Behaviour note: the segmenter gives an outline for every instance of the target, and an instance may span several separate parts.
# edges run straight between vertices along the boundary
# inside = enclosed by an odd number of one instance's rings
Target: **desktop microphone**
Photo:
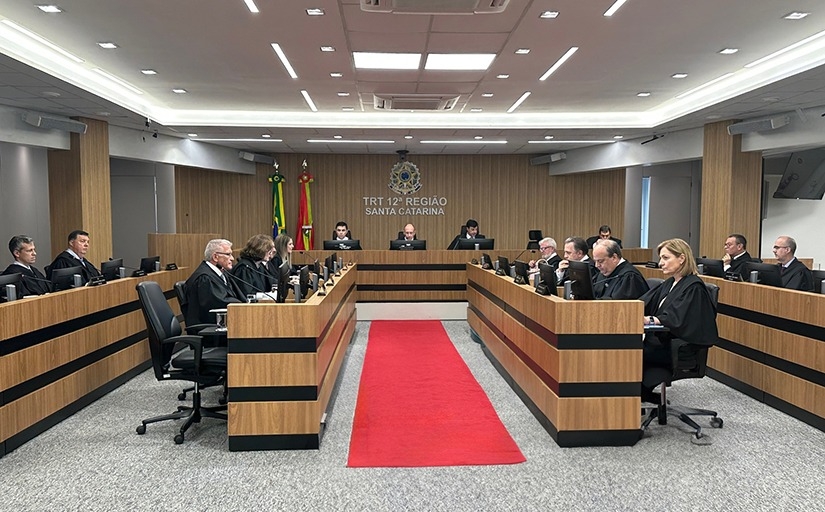
[[[522,251],[516,257],[513,261],[518,260],[523,254],[529,250],[532,251],[532,249],[526,249]]]
[[[34,281],[41,282],[48,284],[48,291],[52,293],[54,284],[52,281],[48,279],[44,279],[36,276],[31,276],[21,273],[20,276],[21,274],[23,280],[30,280]]]
[[[253,284],[246,281],[236,276],[230,272],[223,272],[224,275],[229,277],[251,288],[257,292],[261,293],[275,300],[275,298],[271,296],[269,292],[263,290]],[[248,303],[252,301],[247,300]]]
[[[133,271],[131,277],[140,277],[145,276],[147,275],[145,271],[139,268],[131,267],[123,265],[120,265],[125,269]]]

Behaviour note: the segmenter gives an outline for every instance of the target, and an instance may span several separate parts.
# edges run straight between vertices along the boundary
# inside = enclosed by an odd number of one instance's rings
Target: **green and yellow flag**
[[[268,177],[268,181],[272,187],[272,229],[273,237],[277,237],[281,233],[286,233],[286,224],[284,203],[283,196],[283,183],[287,180],[278,171],[276,167],[276,172]]]

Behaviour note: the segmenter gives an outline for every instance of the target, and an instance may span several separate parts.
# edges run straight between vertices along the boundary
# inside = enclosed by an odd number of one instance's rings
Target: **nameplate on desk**
[[[132,273],[132,277],[141,277],[146,276],[146,272],[143,270],[136,270]]]
[[[87,284],[87,286],[98,286],[106,283],[105,277],[101,276],[93,276],[95,277],[91,277]]]
[[[165,270],[167,271],[171,271],[179,269],[178,268],[176,264],[174,263],[169,263],[165,266]]]

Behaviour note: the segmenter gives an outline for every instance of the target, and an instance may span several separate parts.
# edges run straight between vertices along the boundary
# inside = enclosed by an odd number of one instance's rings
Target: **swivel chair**
[[[529,230],[528,235],[528,243],[526,249],[529,250],[538,250],[540,247],[540,242],[543,238],[542,231],[540,230]]]
[[[711,346],[691,344],[675,337],[671,342],[671,351],[672,359],[670,368],[654,367],[645,369],[642,378],[642,386],[649,388],[653,388],[661,383],[660,404],[644,407],[650,409],[641,427],[642,434],[655,417],[661,425],[667,424],[667,416],[674,416],[687,425],[694,431],[690,441],[696,444],[711,444],[712,440],[707,435],[702,433],[702,427],[695,422],[691,416],[710,416],[710,425],[715,428],[722,428],[723,422],[716,411],[671,405],[667,399],[666,389],[675,381],[692,378],[703,378],[706,371],[708,352]],[[718,304],[719,287],[713,284],[705,283],[715,309]]]
[[[227,367],[227,349],[222,347],[203,348],[201,336],[183,335],[181,327],[158,283],[151,281],[145,281],[137,284],[136,288],[142,312],[147,325],[150,353],[155,376],[158,381],[171,380],[182,380],[194,383],[194,391],[192,397],[192,407],[179,406],[177,412],[144,419],[136,429],[137,434],[142,435],[146,433],[146,424],[169,420],[186,419],[174,439],[176,444],[183,444],[185,433],[193,423],[199,423],[204,416],[226,420],[227,415],[218,411],[225,411],[227,406],[207,407],[202,406],[200,387],[218,384],[225,375]],[[176,343],[181,343],[189,347],[174,355],[173,351]]]
[[[814,293],[823,293],[822,281],[825,280],[825,270],[813,270],[811,271],[814,284]]]
[[[188,308],[188,299],[186,293],[185,281],[177,281],[174,285],[175,292],[177,300],[181,309],[181,312],[185,320]],[[187,334],[194,335],[198,335],[203,329],[216,326],[213,324],[195,324],[193,325],[186,325],[185,328]]]
[[[661,278],[650,277],[645,279],[650,289],[652,289],[661,284],[665,281]]]
[[[398,233],[397,240],[403,240],[405,239],[405,235],[403,231],[399,231]],[[414,235],[414,240],[418,240],[417,235]]]

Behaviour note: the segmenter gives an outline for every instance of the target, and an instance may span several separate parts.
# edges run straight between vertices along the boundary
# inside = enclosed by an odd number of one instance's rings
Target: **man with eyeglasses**
[[[745,263],[749,261],[760,261],[757,259],[753,259],[746,249],[747,241],[743,235],[739,234],[730,234],[727,238],[724,244],[724,249],[725,253],[722,259],[725,273],[739,275],[743,281],[748,281],[745,268]]]
[[[216,320],[215,315],[209,310],[226,308],[227,304],[244,302],[243,297],[231,277],[227,277],[228,271],[232,269],[234,258],[232,252],[232,243],[224,239],[213,239],[208,242],[204,251],[204,259],[185,283],[186,294],[188,302],[184,316],[187,325],[204,324],[214,324]]]
[[[614,241],[607,239],[602,239],[595,242],[593,249],[593,259],[599,272],[594,280],[593,288],[595,299],[626,300],[637,299],[646,293],[649,289],[647,282],[639,270],[623,258],[619,245]]]
[[[537,260],[529,260],[530,273],[535,273],[539,271],[539,264],[544,263],[552,267],[554,271],[558,268],[561,259],[556,251],[557,247],[556,241],[552,238],[546,237],[539,242],[539,248],[541,257]]]
[[[796,242],[792,237],[786,236],[781,236],[776,239],[772,249],[775,256],[779,263],[782,283],[783,287],[786,288],[804,291],[814,291],[813,278],[809,269],[801,262],[795,258],[795,252],[797,248]]]

